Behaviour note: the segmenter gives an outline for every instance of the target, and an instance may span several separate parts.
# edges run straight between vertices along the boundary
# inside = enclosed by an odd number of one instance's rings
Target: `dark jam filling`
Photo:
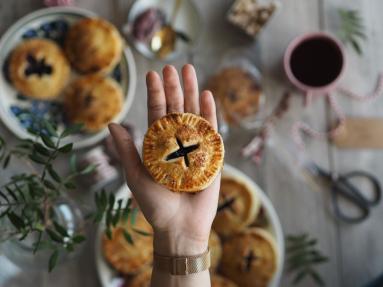
[[[234,198],[236,197],[231,197],[233,198],[226,199],[222,204],[218,206],[217,212],[220,212],[226,209],[230,209],[234,214],[235,212],[234,208],[233,210],[233,205],[236,199]]]
[[[249,272],[251,269],[252,264],[257,258],[257,256],[252,252],[254,251],[250,250],[247,256],[244,257],[245,263],[245,271]]]
[[[45,63],[45,58],[38,60],[33,56],[28,54],[27,59],[28,65],[26,69],[25,70],[25,76],[28,77],[35,74],[41,77],[44,75],[51,75],[53,70],[51,66]]]
[[[181,157],[183,157],[185,162],[186,166],[189,167],[189,163],[188,154],[192,152],[197,149],[198,149],[199,145],[199,144],[192,145],[187,147],[184,147],[181,141],[177,138],[176,139],[177,143],[179,147],[179,149],[172,153],[167,156],[166,159],[168,161]]]

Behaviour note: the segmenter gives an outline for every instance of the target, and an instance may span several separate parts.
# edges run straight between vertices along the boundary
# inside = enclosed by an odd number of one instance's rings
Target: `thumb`
[[[120,125],[112,123],[108,127],[114,141],[114,143],[119,154],[126,174],[126,179],[129,185],[133,184],[138,179],[143,168],[140,157],[136,148],[134,142],[132,138],[125,128]]]

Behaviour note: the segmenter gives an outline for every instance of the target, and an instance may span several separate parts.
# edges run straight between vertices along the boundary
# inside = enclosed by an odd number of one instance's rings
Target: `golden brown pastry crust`
[[[130,282],[131,283],[125,286],[134,287],[150,287],[152,271],[152,270],[151,266],[150,268],[147,268],[143,271],[134,277]]]
[[[238,287],[235,283],[228,279],[216,274],[212,274],[211,277],[211,287]]]
[[[143,161],[145,166],[156,182],[160,183],[172,191],[183,192],[197,192],[207,188],[222,169],[224,157],[224,148],[222,138],[206,120],[199,116],[189,113],[170,113],[152,124],[145,135],[143,147]],[[176,157],[176,152],[181,150],[181,144],[184,148],[185,156]]]
[[[153,250],[153,236],[143,236],[132,230],[132,227],[152,234],[152,229],[150,225],[146,220],[140,211],[137,216],[136,223],[132,226],[129,219],[127,223],[122,223],[112,230],[112,239],[110,240],[104,235],[102,239],[102,247],[104,256],[114,269],[126,275],[133,275],[138,273],[151,266],[153,258],[152,254]],[[134,245],[132,245],[124,238],[124,229],[128,231],[134,241]]]
[[[60,47],[52,41],[43,39],[31,39],[23,42],[16,47],[11,53],[9,63],[9,74],[12,83],[17,90],[24,95],[37,99],[46,100],[50,100],[58,96],[68,81],[70,74],[70,68],[69,63]]]
[[[259,108],[262,91],[254,76],[244,69],[236,67],[229,67],[222,70],[217,74],[210,78],[207,85],[207,89],[211,91],[221,107],[226,120],[230,123],[234,123],[248,116],[256,114]]]
[[[226,237],[234,234],[244,229],[254,221],[260,209],[260,201],[251,190],[249,186],[233,177],[222,175],[221,181],[219,201],[217,214],[214,220],[213,225],[214,230],[222,236]]]
[[[214,270],[217,269],[218,266],[222,256],[222,246],[221,241],[217,233],[213,230],[212,229],[210,234],[209,241],[209,246],[211,257],[211,265],[210,270]]]
[[[223,251],[223,257],[221,267],[223,274],[242,287],[266,287],[272,278],[276,270],[277,264],[277,251],[274,239],[267,231],[257,228],[253,228],[239,234],[232,238],[224,244]]]
[[[123,105],[123,94],[121,88],[113,79],[95,75],[87,75],[79,78],[70,84],[66,89],[64,93],[64,106],[66,115],[71,122],[79,123],[83,123],[87,131],[95,132],[103,128],[117,116],[121,110]]]
[[[110,23],[105,20],[97,18],[88,18],[79,21],[72,26],[68,32],[65,41],[65,51],[72,65],[78,72],[86,74],[92,73],[107,74],[113,69],[120,60],[122,55],[123,43],[120,35],[116,28]]]

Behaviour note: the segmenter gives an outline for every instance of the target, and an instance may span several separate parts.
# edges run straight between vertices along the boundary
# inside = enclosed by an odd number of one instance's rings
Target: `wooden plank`
[[[293,94],[290,110],[283,120],[277,124],[272,141],[268,149],[263,167],[264,181],[263,187],[270,197],[280,217],[285,234],[293,234],[306,232],[319,240],[319,248],[331,258],[330,262],[318,268],[328,286],[340,286],[337,227],[328,211],[329,204],[328,193],[315,188],[304,178],[299,170],[299,166],[295,165],[292,159],[297,153],[292,142],[291,131],[292,124],[298,120],[302,120],[318,130],[326,130],[325,104],[322,98],[303,110],[302,105],[303,96],[288,84],[282,68],[282,59],[284,51],[288,44],[294,37],[306,32],[321,30],[321,7],[318,1],[289,0],[283,2],[282,11],[264,31],[259,40],[261,55],[262,69],[265,81],[264,87],[269,101],[269,109],[271,109],[286,90],[291,90]],[[306,140],[306,153],[319,164],[324,167],[328,167],[328,149],[326,143],[313,140]],[[280,286],[291,286],[291,278],[286,273]],[[312,281],[306,279],[301,286],[309,286],[313,285]]]
[[[368,40],[363,43],[362,47],[364,52],[361,58],[351,49],[347,48],[348,69],[341,83],[356,92],[371,91],[375,85],[378,73],[383,70],[383,20],[381,16],[383,9],[383,2],[378,0],[367,1],[325,0],[325,19],[326,29],[332,31],[337,25],[336,8],[344,8],[357,9],[363,18],[365,23]],[[383,209],[382,204],[373,209],[369,219],[359,225],[340,225],[340,246],[342,254],[341,269],[343,281],[341,286],[362,286],[375,277],[382,273],[383,259],[383,231],[382,227]],[[363,151],[343,150],[332,148],[334,169],[338,172],[345,172],[356,169],[365,170],[371,172],[381,179],[383,178],[383,151]],[[344,97],[338,96],[337,98],[342,108],[348,115],[376,117],[381,116],[383,105],[383,99],[380,98],[370,103],[363,103],[352,101]]]

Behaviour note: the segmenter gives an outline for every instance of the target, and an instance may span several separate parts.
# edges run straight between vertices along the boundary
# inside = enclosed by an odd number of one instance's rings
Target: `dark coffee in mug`
[[[292,51],[289,64],[292,73],[295,78],[306,86],[315,87],[321,87],[326,86],[334,82],[342,72],[343,64],[343,55],[338,44],[326,37],[309,37],[297,45]]]

